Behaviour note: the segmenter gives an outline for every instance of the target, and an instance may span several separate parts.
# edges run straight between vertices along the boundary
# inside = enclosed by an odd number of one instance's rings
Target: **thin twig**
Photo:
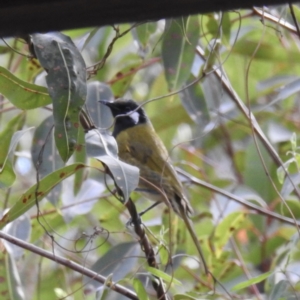
[[[300,226],[300,221],[296,221],[296,222],[292,219],[273,212],[265,208],[256,205],[251,203],[246,200],[223,189],[217,187],[213,185],[195,177],[188,173],[180,169],[176,168],[177,172],[188,178],[192,183],[200,186],[210,190],[226,197],[246,207],[270,218],[276,219],[279,221],[295,226]]]
[[[129,299],[138,300],[138,298],[136,294],[130,290],[124,287],[119,284],[112,282],[105,277],[93,271],[70,260],[50,252],[31,244],[0,231],[0,238],[4,239],[9,242],[20,247],[38,255],[42,256],[67,267],[88,277],[100,283],[104,284],[112,290],[121,294],[129,298]]]

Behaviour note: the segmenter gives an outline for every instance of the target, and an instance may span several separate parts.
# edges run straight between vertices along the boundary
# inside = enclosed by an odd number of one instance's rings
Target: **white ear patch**
[[[133,120],[134,124],[138,124],[140,115],[139,114],[138,112],[133,112],[129,114],[129,117]]]

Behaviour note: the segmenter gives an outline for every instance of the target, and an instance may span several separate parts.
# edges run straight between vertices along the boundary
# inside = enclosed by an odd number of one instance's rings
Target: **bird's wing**
[[[117,137],[119,148],[119,153],[120,159],[139,168],[141,177],[146,179],[159,189],[164,190],[168,195],[170,191],[179,198],[185,198],[182,186],[177,176],[177,174],[170,161],[168,153],[164,145],[153,129],[152,126],[146,130],[141,126],[136,126],[120,133]],[[150,185],[144,184],[148,188],[151,189]],[[141,182],[139,186],[143,185]]]

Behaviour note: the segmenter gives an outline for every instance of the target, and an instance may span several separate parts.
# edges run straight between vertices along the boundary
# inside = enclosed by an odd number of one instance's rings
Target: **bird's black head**
[[[143,108],[138,105],[135,101],[122,99],[118,99],[114,101],[105,101],[101,100],[100,102],[110,108],[113,116],[116,118],[113,134],[116,137],[121,131],[134,126],[145,123],[148,121],[147,117]]]

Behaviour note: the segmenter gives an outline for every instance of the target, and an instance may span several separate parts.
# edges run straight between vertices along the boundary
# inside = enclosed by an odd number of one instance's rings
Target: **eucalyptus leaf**
[[[26,212],[40,201],[46,197],[53,187],[54,187],[62,181],[73,174],[78,170],[87,166],[80,164],[72,164],[53,172],[42,179],[37,183],[29,188],[26,192],[22,194],[15,204],[11,207],[9,211],[5,213],[0,221],[0,229],[4,227],[7,224],[13,221],[20,216]]]
[[[80,53],[70,38],[58,32],[43,34],[32,34],[32,40],[35,52],[41,64],[46,70],[48,74],[46,78],[49,93],[53,102],[53,112],[55,127],[55,139],[58,150],[63,161],[67,161],[74,151],[78,138],[79,116],[81,108],[85,101],[87,91],[86,86],[86,68],[85,63]]]
[[[237,291],[245,288],[258,283],[261,282],[269,277],[272,273],[272,271],[268,271],[270,272],[267,272],[255,277],[243,282],[236,285],[232,288],[232,291]]]
[[[36,108],[51,104],[52,101],[46,88],[44,87],[29,83],[26,82],[18,78],[11,73],[6,69],[0,66],[0,93],[4,95],[12,104],[20,109],[27,110]]]

